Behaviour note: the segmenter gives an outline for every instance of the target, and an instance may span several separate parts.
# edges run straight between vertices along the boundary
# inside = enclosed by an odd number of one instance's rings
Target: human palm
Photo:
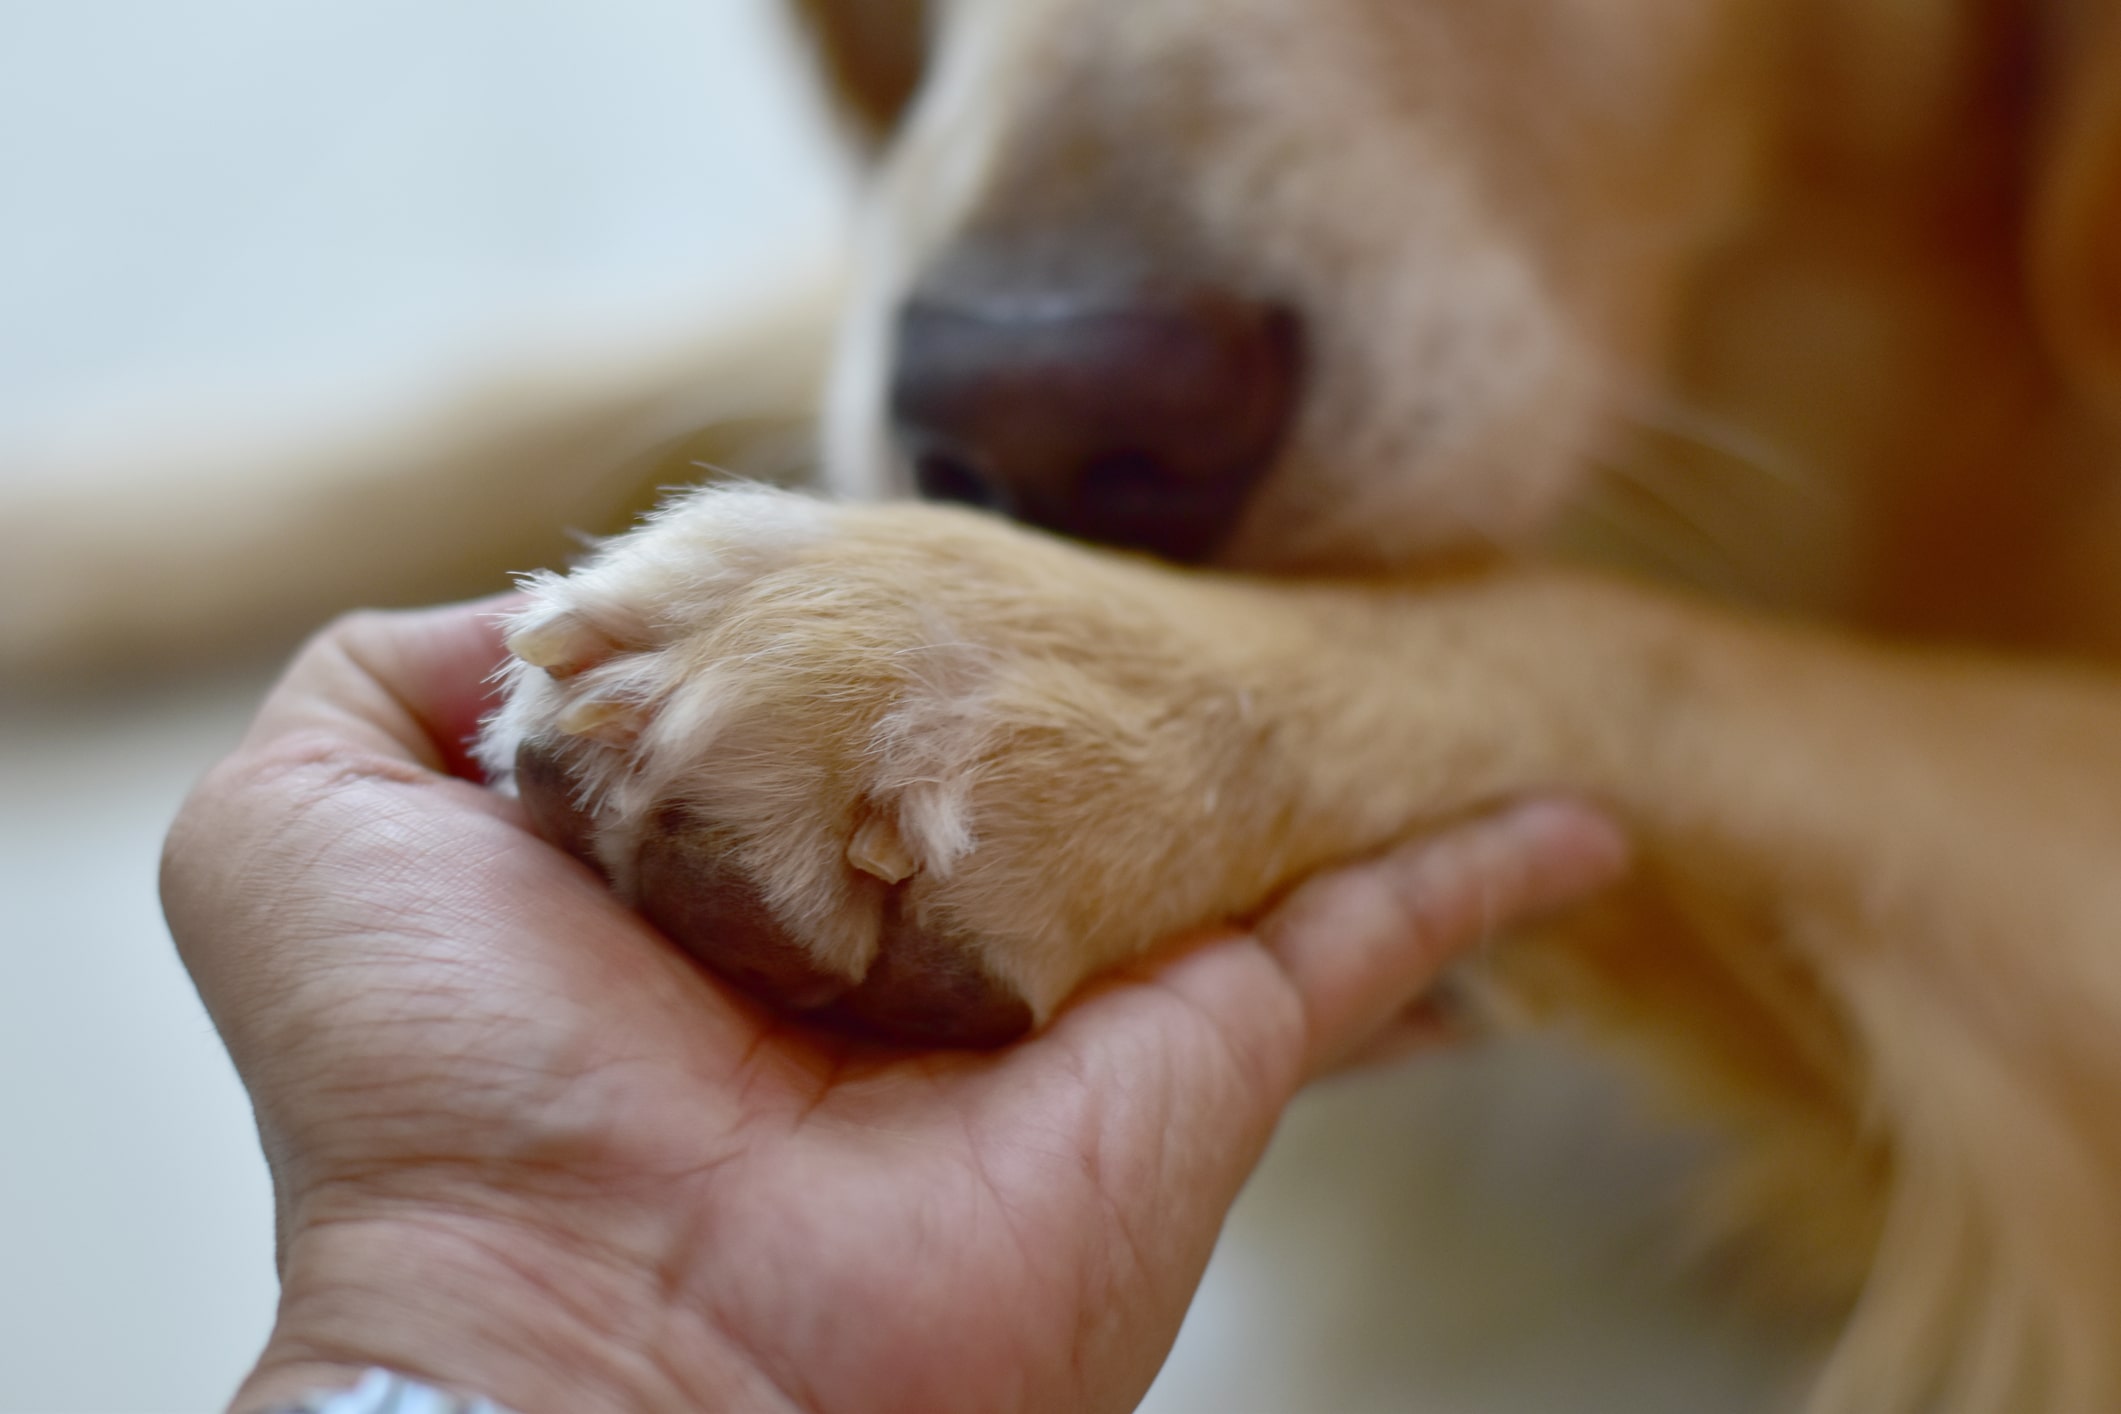
[[[1117,1409],[1132,1407],[1167,1351],[1226,1211],[1290,1095],[1309,1073],[1377,1030],[1500,899],[1521,911],[1583,892],[1618,863],[1611,836],[1579,810],[1535,810],[1296,901],[1287,938],[1202,937],[1101,984],[1028,1042],[994,1053],[897,1053],[787,1024],[715,981],[612,897],[591,873],[534,837],[518,804],[476,785],[461,753],[499,648],[487,615],[463,609],[348,622],[312,646],[270,698],[245,746],[200,786],[173,833],[164,876],[171,926],[253,1096],[276,1187],[285,1293],[276,1334],[239,1407],[373,1363],[476,1388],[518,1408]]]

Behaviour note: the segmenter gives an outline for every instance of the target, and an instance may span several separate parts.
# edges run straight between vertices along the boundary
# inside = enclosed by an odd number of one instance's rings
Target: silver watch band
[[[260,1414],[511,1414],[490,1399],[455,1395],[380,1368],[367,1370],[352,1389],[317,1393],[295,1406],[277,1406]]]

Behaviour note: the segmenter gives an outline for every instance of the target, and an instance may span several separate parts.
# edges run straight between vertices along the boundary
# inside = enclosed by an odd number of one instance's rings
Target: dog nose
[[[1298,321],[1287,307],[1214,289],[1179,295],[1090,301],[1062,294],[986,292],[977,298],[916,294],[900,310],[889,395],[894,432],[923,496],[989,508],[1072,537],[1151,552],[1178,561],[1203,561],[1226,538],[1284,439],[1297,396],[1301,350]]]

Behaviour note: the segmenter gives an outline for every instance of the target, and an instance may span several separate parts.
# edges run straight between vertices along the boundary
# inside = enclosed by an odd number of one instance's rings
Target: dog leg
[[[831,341],[838,275],[823,271],[793,282],[785,297],[657,349],[628,348],[600,358],[579,348],[519,352],[514,370],[463,390],[419,416],[349,429],[335,440],[312,428],[282,441],[230,438],[139,451],[128,464],[38,468],[0,496],[0,675],[28,682],[115,669],[165,666],[294,637],[346,607],[489,593],[513,567],[564,561],[584,534],[614,531],[645,507],[661,485],[698,480],[704,467],[793,480],[814,458],[808,427]]]
[[[628,890],[655,814],[678,806],[715,818],[826,968],[853,981],[874,958],[874,928],[851,918],[860,881],[912,892],[911,911],[977,940],[1041,1016],[1085,973],[1178,926],[1247,909],[1303,873],[1470,808],[1529,789],[1576,789],[1611,802],[1687,873],[1780,900],[1790,939],[1852,937],[1884,952],[1919,950],[1949,914],[1951,936],[2081,932],[2091,917],[2121,917],[2121,896],[2096,863],[2121,846],[2121,807],[2103,786],[2121,778],[2121,695],[2099,680],[2042,679],[1741,624],[1593,579],[1528,572],[1416,589],[1266,583],[1189,573],[1080,549],[986,519],[935,507],[843,508],[774,492],[710,490],[681,501],[571,577],[541,577],[511,639],[521,661],[484,751],[498,772],[527,749],[571,780],[592,854]],[[2086,876],[2030,898],[2019,884],[2033,860],[2045,872]],[[1825,943],[1804,950],[1837,967]]]

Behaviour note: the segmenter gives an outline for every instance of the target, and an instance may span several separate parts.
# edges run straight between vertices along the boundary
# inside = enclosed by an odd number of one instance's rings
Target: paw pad
[[[632,865],[635,906],[666,936],[738,988],[764,1002],[868,1038],[894,1044],[986,1049],[1007,1044],[1030,1032],[1036,1018],[1024,999],[985,968],[970,940],[949,938],[911,920],[902,885],[918,870],[895,825],[880,815],[867,820],[847,842],[847,861],[859,875],[855,886],[875,894],[880,916],[878,946],[860,978],[823,968],[812,949],[785,926],[755,881],[736,862],[738,834],[685,806],[664,806],[641,829]],[[571,741],[526,741],[515,755],[516,786],[541,836],[599,869],[596,817],[581,804],[578,776],[570,761],[586,748]]]

